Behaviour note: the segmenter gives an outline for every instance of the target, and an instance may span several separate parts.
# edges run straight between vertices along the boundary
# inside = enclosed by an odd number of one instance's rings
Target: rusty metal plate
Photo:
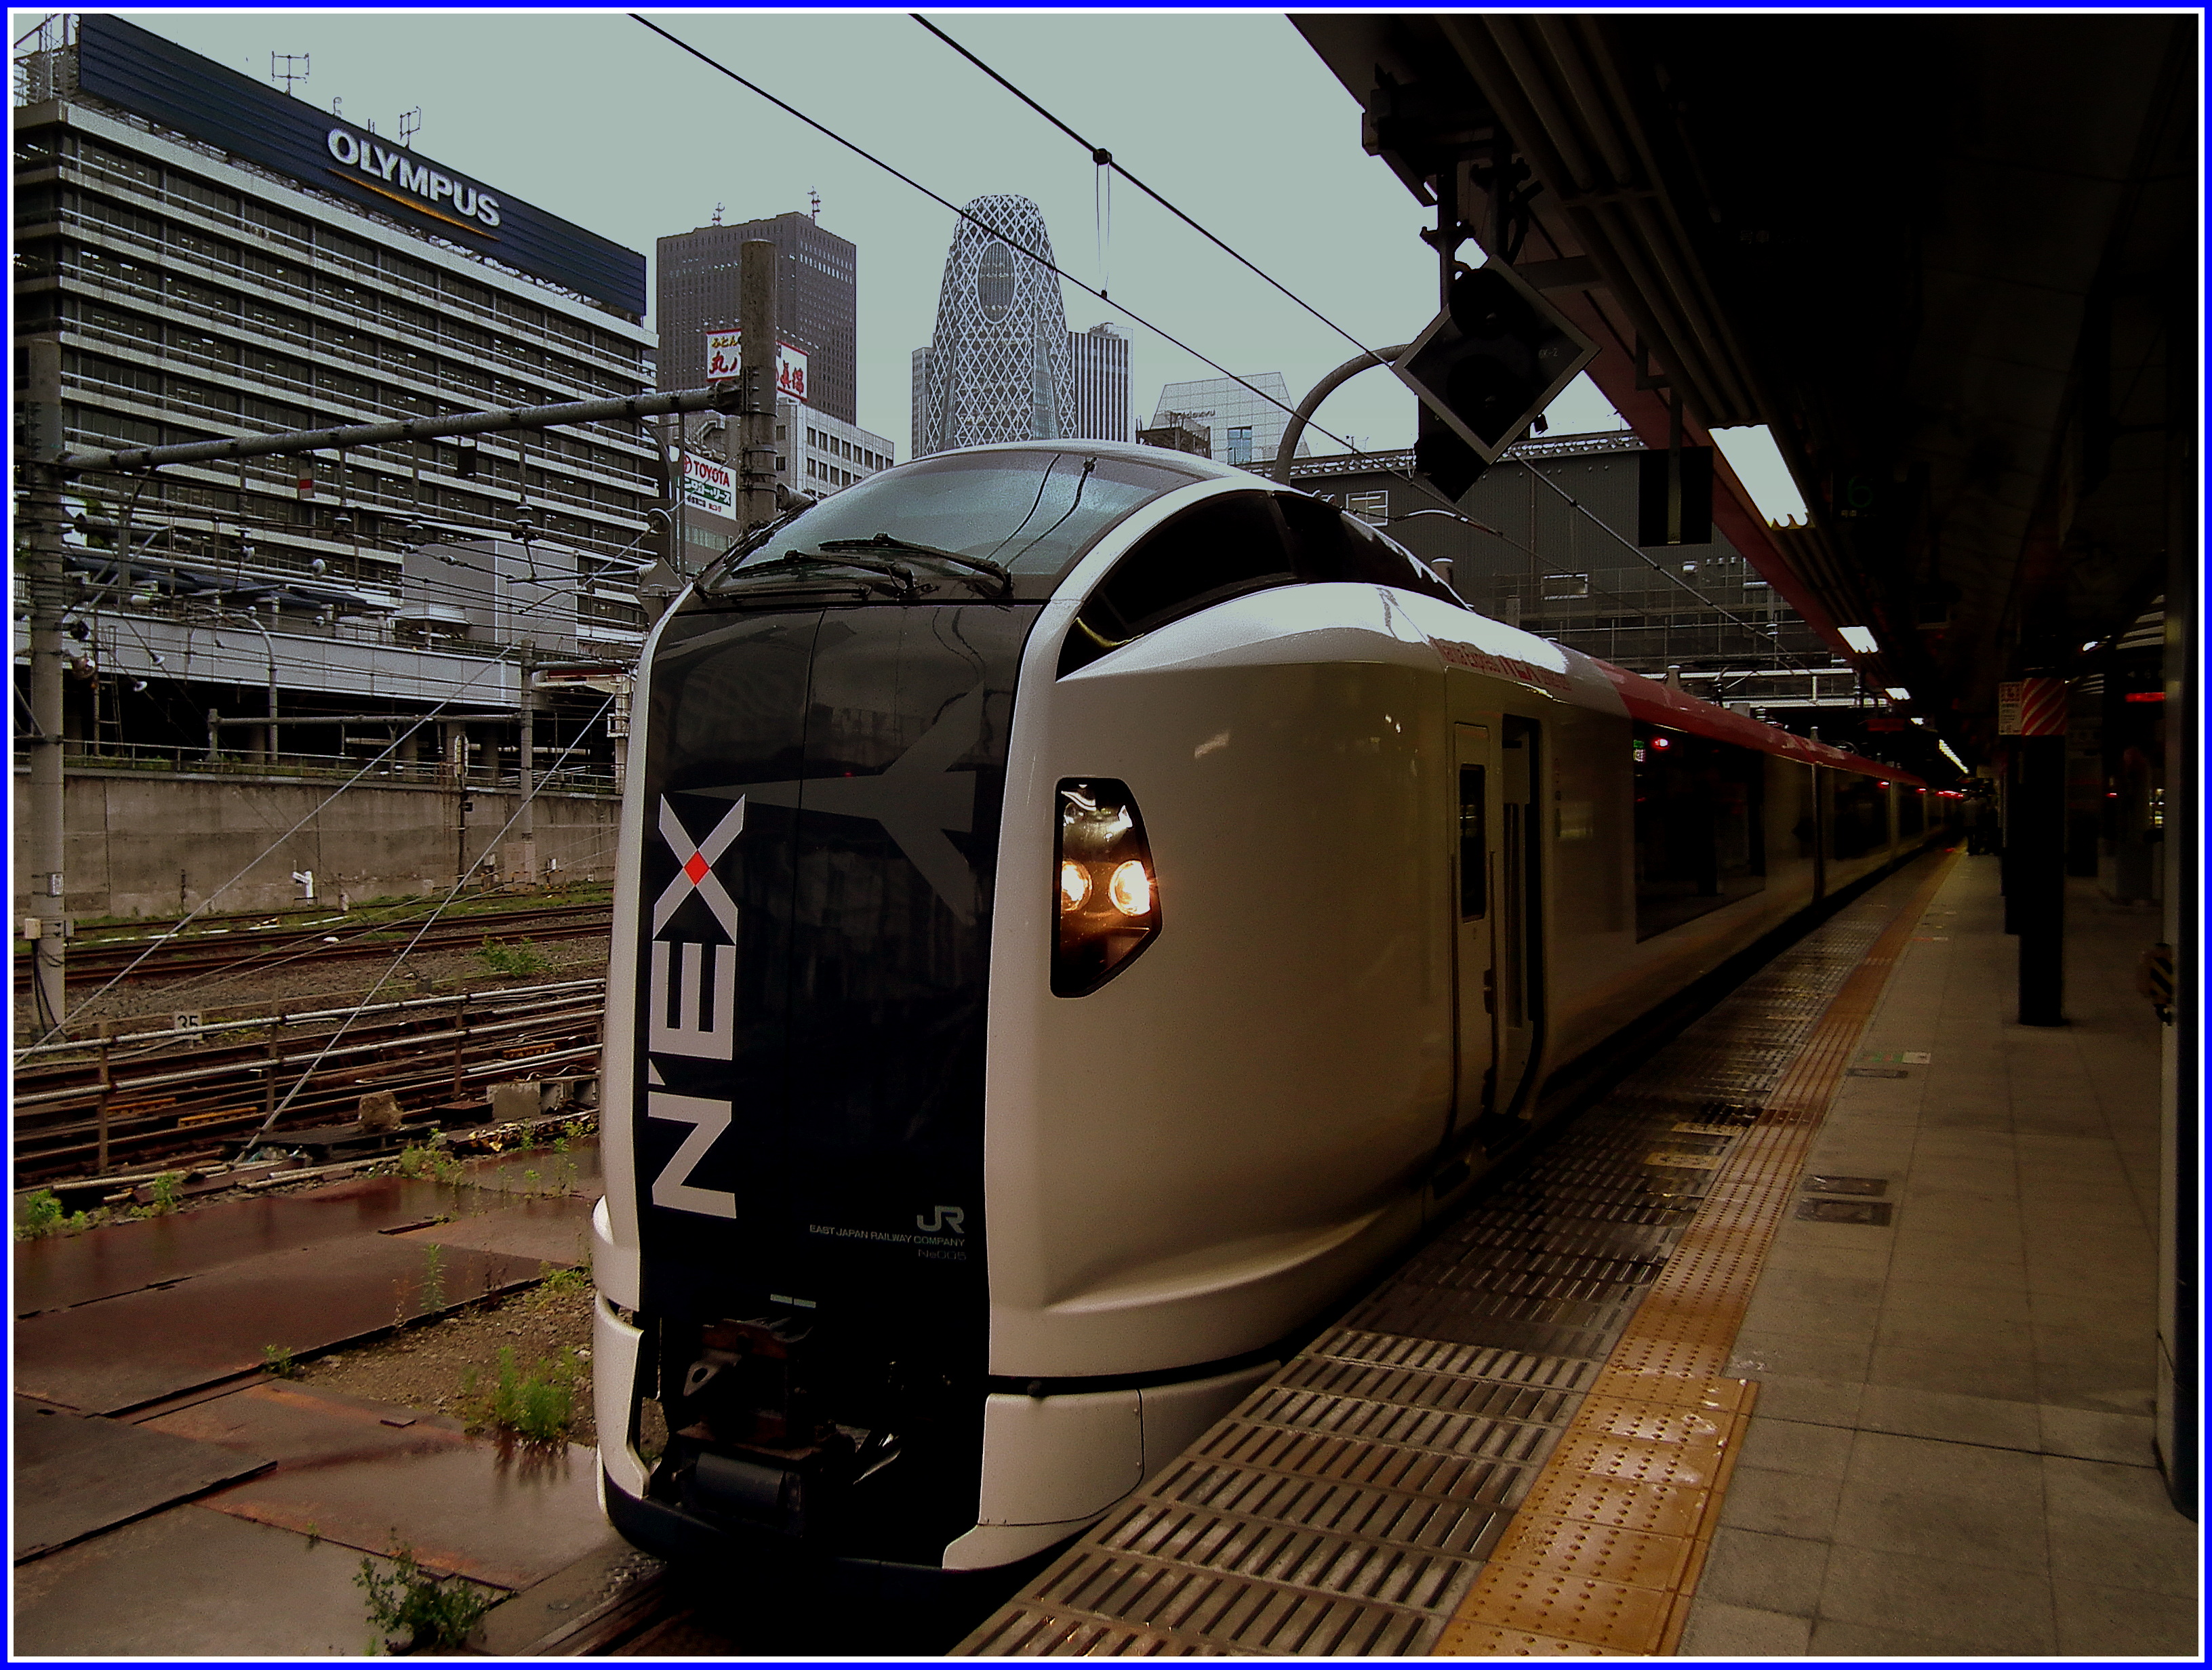
[[[20,1564],[95,1533],[258,1472],[270,1465],[269,1458],[249,1451],[222,1448],[103,1418],[76,1416],[18,1397],[15,1405],[13,1560]]]
[[[285,1251],[471,1209],[482,1197],[448,1186],[397,1177],[350,1181],[318,1189],[225,1201],[178,1214],[102,1226],[76,1236],[20,1242],[14,1246],[15,1315],[24,1316],[106,1298],[197,1275],[257,1255]]]
[[[1888,1226],[1891,1223],[1893,1208],[1890,1202],[1832,1199],[1808,1197],[1800,1199],[1794,1216],[1798,1219],[1825,1223]]]
[[[258,1659],[293,1661],[362,1655],[371,1642],[357,1577],[362,1552],[336,1543],[310,1544],[298,1536],[188,1504],[171,1508],[15,1569],[10,1614],[12,1651],[23,1658],[142,1659],[169,1663],[190,1660],[234,1663]]]
[[[225,1514],[380,1554],[410,1546],[424,1566],[512,1590],[526,1588],[616,1539],[598,1506],[594,1452],[571,1444],[544,1451],[471,1437],[449,1421],[363,1399],[271,1382],[155,1418],[149,1427],[225,1448],[252,1448],[276,1460],[273,1471],[206,1497],[204,1505]],[[404,1429],[386,1425],[385,1416],[414,1415]]]
[[[517,1194],[564,1193],[594,1201],[605,1192],[597,1137],[568,1139],[565,1152],[542,1146],[517,1153],[491,1155],[468,1161],[464,1167],[467,1182],[476,1187]]]
[[[441,1249],[434,1272],[425,1246],[396,1237],[368,1235],[246,1260],[162,1287],[21,1319],[15,1328],[17,1391],[85,1412],[115,1413],[260,1367],[270,1345],[305,1355],[538,1278],[539,1261],[457,1248]]]
[[[404,1242],[429,1242],[446,1247],[470,1248],[568,1267],[579,1267],[589,1265],[592,1202],[569,1194],[522,1201],[477,1216],[404,1231],[392,1238]]]

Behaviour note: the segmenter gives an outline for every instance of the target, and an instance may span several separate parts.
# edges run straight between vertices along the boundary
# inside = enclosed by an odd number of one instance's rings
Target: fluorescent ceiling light
[[[1906,701],[1911,700],[1911,694],[1908,688],[1893,686],[1885,688],[1885,694],[1894,701]]]
[[[1756,425],[1711,430],[1711,438],[1753,501],[1754,506],[1771,526],[1805,525],[1810,520],[1805,501],[1766,425]]]
[[[1947,742],[1939,739],[1939,750],[1963,774],[1968,774],[1968,768]]]
[[[1872,631],[1862,626],[1850,625],[1838,628],[1838,635],[1847,647],[1856,653],[1869,654],[1876,653],[1879,648],[1878,641]]]

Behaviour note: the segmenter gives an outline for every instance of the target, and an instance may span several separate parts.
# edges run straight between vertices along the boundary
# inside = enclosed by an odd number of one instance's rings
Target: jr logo
[[[919,1214],[915,1220],[917,1229],[925,1232],[938,1233],[963,1234],[964,1210],[959,1207],[939,1205],[934,1207],[933,1218],[926,1222]]]

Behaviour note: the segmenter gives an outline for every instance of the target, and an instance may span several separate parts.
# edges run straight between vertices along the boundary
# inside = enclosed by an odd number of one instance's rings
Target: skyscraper
[[[656,240],[656,319],[659,335],[659,386],[663,391],[699,387],[706,381],[706,335],[738,326],[739,246],[749,240],[765,240],[778,246],[776,307],[779,337],[809,356],[807,404],[848,424],[856,423],[856,251],[854,244],[822,229],[808,215],[795,211],[737,224],[706,227]]]
[[[1130,439],[1129,342],[1127,336],[1109,323],[1103,322],[1071,338],[1074,380],[1073,420],[1067,433],[1079,437],[1125,441]]]
[[[997,194],[967,203],[946,258],[934,336],[913,355],[912,446],[915,458],[957,446],[1018,440],[1064,438],[1128,439],[1127,338],[1107,324],[1077,336],[1067,329],[1048,238],[1038,205],[1024,197]]]
[[[1220,462],[1242,465],[1273,461],[1295,403],[1281,373],[1267,372],[1249,374],[1242,382],[1226,377],[1170,383],[1164,386],[1154,414],[1153,427],[1167,426],[1176,414],[1195,421],[1209,430],[1212,458]],[[1302,440],[1297,455],[1308,456],[1310,448]]]

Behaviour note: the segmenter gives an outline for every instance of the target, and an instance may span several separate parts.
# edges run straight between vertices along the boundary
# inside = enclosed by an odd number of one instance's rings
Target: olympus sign
[[[418,162],[404,149],[390,149],[341,127],[329,131],[326,143],[329,152],[340,164],[360,170],[368,188],[416,210],[483,236],[483,228],[496,228],[501,223],[499,200],[489,194]]]

